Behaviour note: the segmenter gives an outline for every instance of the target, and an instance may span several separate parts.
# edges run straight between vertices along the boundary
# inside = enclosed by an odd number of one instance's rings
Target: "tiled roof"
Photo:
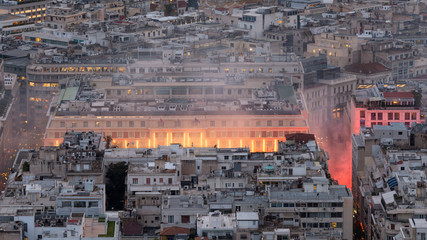
[[[384,92],[383,94],[385,98],[414,98],[414,97],[413,93],[409,92]]]
[[[160,233],[161,236],[174,236],[178,234],[185,234],[189,235],[190,233],[190,229],[181,227],[174,226],[172,227],[166,228],[162,231]]]
[[[364,74],[372,74],[389,71],[391,70],[379,63],[361,64],[356,64],[347,65],[344,69],[348,72]]]
[[[136,219],[123,219],[122,224],[122,231],[124,236],[139,236],[143,234],[143,227],[142,225],[138,223]]]

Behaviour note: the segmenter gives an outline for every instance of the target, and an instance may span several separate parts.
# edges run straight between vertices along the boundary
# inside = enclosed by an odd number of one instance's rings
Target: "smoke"
[[[345,185],[349,188],[351,188],[352,178],[352,168],[351,131],[349,122],[344,119],[346,118],[338,118],[327,122],[323,121],[316,125],[310,125],[310,131],[316,135],[318,144],[329,154],[329,171],[332,177],[341,185]]]

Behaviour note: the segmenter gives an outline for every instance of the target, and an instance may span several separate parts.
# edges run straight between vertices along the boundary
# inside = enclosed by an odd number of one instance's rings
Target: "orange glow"
[[[187,133],[187,147],[188,147],[192,146],[190,144],[190,135],[189,134],[191,133]]]
[[[56,146],[59,146],[59,141],[57,139],[56,144]]]
[[[154,132],[153,135],[153,147],[156,147],[156,137]]]
[[[274,151],[277,152],[278,145],[278,141],[276,138],[274,141]]]
[[[243,142],[241,138],[240,140],[240,148],[244,147],[243,146]]]
[[[265,139],[263,139],[262,142],[263,146],[262,147],[262,151],[265,152]]]
[[[217,139],[217,148],[220,148],[220,141],[221,140]]]
[[[166,145],[170,145],[169,142],[169,133],[166,133]]]
[[[149,139],[148,144],[149,148],[151,148],[151,139]]]
[[[205,147],[207,147],[208,143],[206,139],[205,140]]]
[[[231,140],[229,138],[229,148],[231,148]]]
[[[251,140],[251,147],[250,151],[253,152],[254,152],[254,140]]]
[[[139,140],[137,140],[136,143],[136,148],[139,148]]]
[[[186,135],[187,134],[183,133],[183,147],[186,147]]]
[[[201,131],[200,136],[200,147],[203,147],[203,134]]]
[[[128,142],[129,141],[125,140],[125,148],[128,148]]]

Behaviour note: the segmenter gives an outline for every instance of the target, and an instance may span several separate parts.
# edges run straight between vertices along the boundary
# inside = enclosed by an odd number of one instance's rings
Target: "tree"
[[[104,141],[106,141],[106,149],[109,149],[111,147],[112,137],[110,136],[106,136],[105,138],[104,136]]]
[[[124,201],[126,186],[125,180],[127,174],[128,166],[126,162],[122,162],[114,164],[112,162],[108,167],[106,175],[106,184],[107,210],[124,210]]]
[[[23,173],[24,172],[29,172],[30,170],[30,166],[28,162],[24,162],[22,166]]]

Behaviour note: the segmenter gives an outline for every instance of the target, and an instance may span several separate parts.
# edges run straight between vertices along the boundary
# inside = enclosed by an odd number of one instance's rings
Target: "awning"
[[[389,186],[390,190],[394,190],[394,187],[398,185],[398,183],[396,177],[391,177],[393,178],[390,178],[387,182]]]

